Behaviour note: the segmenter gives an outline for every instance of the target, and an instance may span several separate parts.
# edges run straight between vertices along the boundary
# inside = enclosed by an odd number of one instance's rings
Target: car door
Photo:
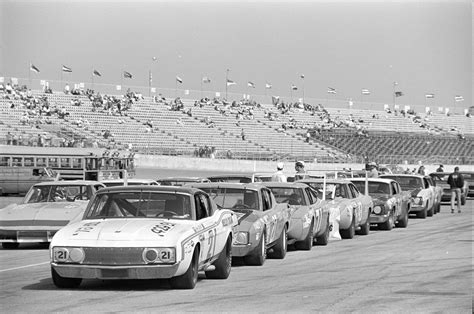
[[[391,197],[394,199],[395,203],[396,206],[394,207],[396,208],[395,217],[399,217],[402,213],[402,200],[400,192],[399,187],[395,181],[391,181],[393,182],[390,182]]]
[[[423,177],[423,183],[424,187],[428,192],[428,198],[430,202],[430,208],[427,209],[429,210],[435,206],[436,200],[435,189],[433,185],[431,185],[429,180],[425,177]]]
[[[362,220],[364,208],[364,202],[362,196],[355,186],[351,183],[348,183],[346,186],[349,195],[355,205],[354,209],[355,225],[358,226],[362,223]]]
[[[283,214],[281,210],[282,207],[276,206],[276,203],[273,203],[270,190],[266,188],[262,188],[260,191],[261,204],[263,212],[265,213],[263,219],[266,225],[269,234],[268,241],[270,243],[276,241],[280,235],[283,228],[284,223],[284,219]]]
[[[317,198],[316,198],[312,192],[310,187],[305,187],[304,190],[305,197],[308,199],[308,203],[310,210],[311,214],[314,218],[315,223],[314,224],[313,229],[314,233],[316,233],[321,229],[322,215],[322,211],[321,206],[318,206],[319,203]]]
[[[222,250],[224,244],[222,243],[223,233],[224,232],[223,228],[217,228],[215,222],[216,218],[215,214],[210,216],[211,207],[210,200],[207,194],[201,193],[196,193],[194,196],[196,221],[197,220],[203,228],[204,232],[198,237],[201,244],[200,259],[203,262],[207,262]]]

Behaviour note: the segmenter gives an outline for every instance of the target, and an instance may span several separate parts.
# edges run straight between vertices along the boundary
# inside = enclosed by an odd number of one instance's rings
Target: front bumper
[[[5,243],[3,242],[10,243],[46,243],[51,242],[54,235],[58,230],[0,230],[0,242]]]
[[[389,214],[382,214],[378,215],[371,215],[370,218],[370,224],[377,224],[386,222],[389,218]]]
[[[176,276],[179,267],[179,263],[171,265],[159,265],[115,266],[83,265],[60,264],[52,263],[50,264],[58,274],[63,277],[70,278],[95,279],[167,279]]]
[[[248,255],[254,250],[256,246],[251,244],[246,244],[248,245],[233,245],[232,248],[232,256],[238,257],[242,257]]]

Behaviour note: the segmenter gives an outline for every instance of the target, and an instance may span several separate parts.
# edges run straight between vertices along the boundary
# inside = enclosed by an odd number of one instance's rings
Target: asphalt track
[[[471,313],[473,304],[472,261],[472,216],[474,200],[469,199],[461,214],[451,214],[448,206],[444,205],[439,215],[425,219],[410,218],[408,228],[389,231],[372,230],[368,236],[358,236],[350,240],[332,241],[325,247],[314,246],[311,251],[289,251],[284,260],[267,260],[263,266],[233,266],[230,277],[226,280],[207,280],[202,273],[195,290],[171,290],[166,280],[132,281],[112,281],[86,280],[76,289],[58,289],[53,285],[50,274],[48,249],[37,245],[22,245],[16,250],[0,250],[1,309],[3,313],[20,312],[188,312],[358,312],[369,313],[392,312],[432,312]]]

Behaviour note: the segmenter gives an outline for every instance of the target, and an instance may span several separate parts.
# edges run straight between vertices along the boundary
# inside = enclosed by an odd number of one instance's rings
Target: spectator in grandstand
[[[69,94],[70,92],[70,88],[69,84],[66,84],[64,88],[64,92],[65,94]]]
[[[422,165],[421,165],[418,170],[417,173],[424,176],[425,174],[425,167]]]
[[[295,177],[295,181],[304,179],[306,175],[305,166],[304,162],[302,161],[297,161],[295,164],[295,168],[296,172]]]
[[[8,131],[6,135],[6,144],[8,145],[12,145],[12,141],[13,137],[11,133],[11,132]]]
[[[455,200],[457,197],[457,203],[458,213],[461,213],[461,188],[463,188],[464,184],[464,179],[461,173],[459,173],[459,167],[456,166],[454,169],[454,172],[449,175],[447,182],[450,186],[451,190],[451,213],[454,213],[454,206]]]
[[[277,165],[277,170],[272,176],[272,181],[279,182],[287,182],[287,177],[283,174],[283,170],[284,164],[281,162],[280,161]]]
[[[440,164],[436,171],[437,172],[444,172],[444,166],[441,164]]]

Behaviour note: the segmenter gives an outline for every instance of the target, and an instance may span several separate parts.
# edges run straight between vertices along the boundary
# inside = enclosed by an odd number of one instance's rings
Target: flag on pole
[[[236,85],[236,82],[233,81],[229,79],[227,79],[227,86]]]
[[[393,83],[393,86],[397,86],[398,84],[397,80],[396,82],[395,80]]]
[[[361,91],[362,95],[370,95],[370,91],[367,89],[362,89]]]
[[[304,76],[306,75],[302,74],[299,76],[303,79],[306,77]]]
[[[271,89],[272,87],[273,86],[269,83],[266,83],[265,86],[266,89]]]
[[[31,64],[30,65],[30,70],[36,73],[40,73],[40,71],[35,65]]]
[[[62,70],[63,72],[67,72],[71,73],[72,71],[72,69],[71,68],[64,65],[62,65]]]
[[[291,86],[292,91],[293,90],[297,90],[297,85],[296,87],[293,83]]]
[[[280,97],[278,96],[272,96],[272,103],[273,105],[277,105],[279,103],[280,99]]]
[[[335,88],[329,87],[328,86],[328,90],[327,93],[330,94],[336,94],[337,93]]]
[[[93,75],[96,76],[101,77],[101,73],[98,71],[94,69],[93,71]]]
[[[400,97],[404,95],[403,92],[399,91],[396,91],[395,93],[395,97]]]
[[[459,102],[464,101],[463,96],[458,95],[457,94],[454,98],[456,102]]]
[[[433,98],[436,96],[433,94],[425,94],[425,98]]]
[[[206,76],[202,78],[202,82],[205,83],[210,83],[211,82],[210,78],[209,78]]]
[[[124,78],[128,78],[131,79],[133,78],[132,74],[126,71],[123,71],[123,74]]]
[[[153,79],[153,77],[151,69],[149,72],[149,83],[151,86]]]
[[[248,85],[247,83],[248,87],[255,88],[255,84],[253,82],[249,81],[248,80]]]
[[[176,76],[176,81],[180,83],[183,83],[183,80],[178,76]]]

